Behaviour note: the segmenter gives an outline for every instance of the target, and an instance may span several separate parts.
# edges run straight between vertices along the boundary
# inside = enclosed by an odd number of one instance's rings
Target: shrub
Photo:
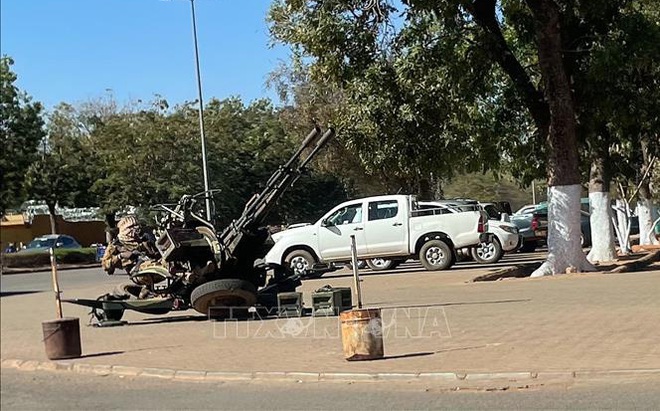
[[[4,254],[2,263],[4,267],[13,268],[28,268],[50,266],[50,256],[48,250],[42,251],[28,252]],[[58,264],[81,264],[94,263],[96,260],[96,248],[80,248],[78,249],[59,249],[55,250],[55,257]]]

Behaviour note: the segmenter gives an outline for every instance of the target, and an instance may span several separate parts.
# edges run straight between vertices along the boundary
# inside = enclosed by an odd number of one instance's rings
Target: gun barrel
[[[300,156],[304,149],[311,145],[311,142],[320,134],[321,130],[318,126],[315,126],[313,130],[306,136],[298,150],[296,152],[288,161],[284,166],[284,168],[290,168],[293,164]]]
[[[311,151],[304,160],[300,161],[303,151],[311,146],[321,132],[320,127],[315,127],[305,138],[299,148],[287,162],[272,174],[263,190],[248,201],[241,217],[224,229],[219,238],[222,244],[230,249],[240,242],[240,233],[245,230],[249,230],[263,223],[266,216],[286,189],[298,180],[305,167],[318,152],[335,134],[333,129],[329,129],[320,137]]]
[[[334,128],[329,128],[322,136],[313,150],[301,164],[299,168],[302,170],[311,160],[327,143],[335,134]]]

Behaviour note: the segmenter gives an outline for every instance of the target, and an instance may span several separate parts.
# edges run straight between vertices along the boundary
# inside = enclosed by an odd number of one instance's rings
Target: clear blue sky
[[[140,99],[149,101],[156,92],[173,104],[197,98],[190,7],[189,0],[1,0],[1,52],[14,58],[19,87],[50,108],[61,101],[76,103],[104,95],[109,88],[120,103]],[[196,0],[197,21],[204,99],[239,96],[246,102],[265,97],[275,100],[275,92],[265,87],[267,76],[288,54],[284,47],[270,48],[265,17],[271,1],[264,0]]]

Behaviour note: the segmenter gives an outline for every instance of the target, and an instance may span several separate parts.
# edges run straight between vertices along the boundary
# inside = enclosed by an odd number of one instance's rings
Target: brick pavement
[[[379,372],[398,373],[460,372],[559,371],[660,368],[660,330],[657,319],[660,312],[660,271],[616,274],[577,274],[535,279],[517,279],[484,283],[467,282],[486,270],[458,269],[433,273],[413,268],[411,272],[375,273],[363,276],[362,290],[367,305],[383,307],[386,359],[367,362],[348,362],[343,359],[337,318],[310,318],[231,323],[207,322],[192,311],[160,316],[127,313],[126,317],[133,325],[115,328],[82,327],[83,357],[74,363],[117,365],[139,367],[236,372]],[[1,357],[44,361],[45,357],[40,322],[54,318],[53,293],[35,293],[1,298]],[[347,271],[304,283],[305,301],[309,304],[311,291],[325,284],[348,286],[352,279]],[[95,296],[108,290],[92,287],[65,291],[65,298]],[[85,307],[64,305],[65,315],[81,317],[83,325],[87,319]]]

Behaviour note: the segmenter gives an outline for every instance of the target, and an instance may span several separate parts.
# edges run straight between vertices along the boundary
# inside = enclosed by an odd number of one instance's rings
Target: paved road
[[[86,376],[69,373],[25,372],[3,368],[0,393],[2,411],[23,410],[60,409],[64,410],[121,409],[305,409],[506,409],[660,409],[660,385],[658,381],[626,382],[610,385],[559,386],[496,392],[451,392],[420,384],[365,383],[361,384],[329,383],[228,383],[220,384],[179,382],[115,377]]]
[[[49,270],[40,272],[3,275],[0,287],[2,297],[27,293],[48,291],[52,290],[51,277]],[[71,270],[60,270],[59,275],[61,290],[70,290],[93,285],[104,284],[113,285],[119,282],[127,281],[127,276],[122,274],[111,276],[106,275],[99,266],[98,268]],[[450,270],[464,270],[488,268],[493,269],[523,262],[540,261],[545,257],[545,253],[515,253],[506,255],[499,263],[488,265],[480,264],[470,261],[460,262]],[[399,273],[425,271],[418,262],[411,261],[394,271],[386,271],[381,273]],[[347,274],[346,270],[325,276],[330,278]],[[364,275],[379,274],[370,270],[363,270]]]
[[[32,292],[52,291],[51,274],[49,271],[39,271],[41,272],[2,275],[0,288],[2,297]],[[100,267],[93,268],[70,270],[59,270],[59,279],[60,285],[63,290],[98,284],[115,284],[120,279],[126,279],[126,275],[107,276]]]

